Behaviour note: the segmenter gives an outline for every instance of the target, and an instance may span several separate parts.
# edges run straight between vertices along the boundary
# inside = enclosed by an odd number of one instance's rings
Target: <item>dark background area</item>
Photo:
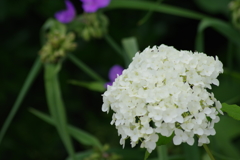
[[[36,0],[1,0],[0,3],[0,89],[0,127],[3,124],[13,105],[29,71],[41,48],[39,33],[41,27],[48,18],[53,17],[55,12],[64,8],[64,1]],[[67,155],[66,151],[54,127],[44,122],[33,115],[29,112],[29,108],[32,107],[48,114],[48,109],[44,92],[43,73],[42,69],[24,100],[4,138],[0,146],[0,159],[3,160],[7,159],[16,160],[22,159],[26,160],[30,159],[35,160],[63,160]],[[147,11],[118,9],[104,12],[110,20],[109,33],[116,42],[121,44],[121,39],[132,36],[136,37],[141,50],[149,46],[164,44],[183,50],[194,50],[195,38],[199,21],[165,14],[159,13],[153,13],[151,17],[141,26],[137,25],[138,21],[146,15]],[[66,60],[61,71],[60,78],[63,96],[65,102],[69,123],[80,128],[85,130],[99,138],[101,142],[109,144],[113,147],[120,147],[119,140],[115,127],[110,125],[111,118],[110,114],[102,113],[101,109],[102,101],[101,93],[90,91],[84,88],[74,86],[66,82],[70,79],[93,81],[90,77],[80,70],[68,60]],[[108,81],[108,70],[112,65],[117,64],[124,66],[123,60],[108,44],[104,39],[97,39],[87,42],[79,38],[78,49],[73,53],[91,68]],[[205,36],[206,53],[209,55],[218,55],[225,65],[226,62],[225,53],[227,50],[227,40],[212,29],[206,29]],[[226,12],[227,8],[214,12],[210,12],[199,5],[197,0],[193,1],[185,0],[165,0],[164,3],[193,10],[229,21],[230,14]],[[74,142],[77,152],[90,148]],[[82,12],[81,5],[78,0],[73,1],[79,14]]]

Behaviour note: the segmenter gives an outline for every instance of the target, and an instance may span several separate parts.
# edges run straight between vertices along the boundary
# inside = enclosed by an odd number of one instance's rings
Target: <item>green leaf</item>
[[[81,152],[75,154],[75,157],[79,160],[83,160],[85,158],[90,156],[93,152],[92,150],[90,150]],[[74,160],[70,157],[69,157],[65,160]]]
[[[146,150],[144,158],[144,160],[147,160],[148,156],[149,158],[150,153]]]
[[[160,134],[158,134],[159,138],[159,139],[156,144],[158,145],[156,146],[165,145],[171,142],[174,136],[174,134],[170,135],[172,136],[167,137],[163,136]]]
[[[211,13],[227,13],[228,7],[228,3],[229,5],[230,0],[195,0],[196,3],[203,9]]]
[[[72,54],[68,54],[68,58],[77,66],[84,71],[84,72],[97,81],[101,81],[104,82],[104,79],[101,77],[94,71],[85,64],[79,59],[75,56]]]
[[[96,147],[100,150],[102,150],[103,147],[102,146],[98,139],[92,135],[80,129],[70,125],[69,124],[68,129],[69,133],[77,140],[81,143],[85,145],[88,145]]]
[[[205,18],[207,19],[203,19],[199,25],[198,28],[195,44],[195,47],[197,51],[202,52],[204,51],[204,33],[203,33],[206,28],[211,27],[224,36],[230,41],[234,43],[234,44],[238,46],[240,45],[240,40],[239,42],[240,37],[240,33],[236,30],[228,23],[221,20],[210,18]]]
[[[12,121],[12,120],[17,112],[24,98],[32,84],[34,80],[38,74],[42,66],[42,64],[39,57],[35,60],[35,61],[24,83],[16,100],[7,118],[2,127],[0,133],[0,144],[6,132]]]
[[[189,18],[196,19],[201,19],[209,17],[205,15],[197,12],[186,9],[176,7],[164,4],[160,4],[159,6],[156,2],[145,1],[129,0],[113,0],[107,8],[108,9],[122,8],[125,9],[134,9],[145,10],[149,11],[149,10],[157,12],[159,12],[167,14]]]
[[[228,115],[237,120],[240,120],[240,107],[236,105],[231,105],[224,103],[222,105],[222,111],[226,112]]]
[[[108,43],[116,52],[117,53],[124,59],[125,63],[125,67],[127,68],[131,61],[131,58],[129,58],[122,48],[116,43],[110,35],[106,34],[104,37],[105,39]]]
[[[106,90],[104,87],[104,83],[102,82],[87,82],[74,80],[70,80],[69,83],[75,85],[87,88],[88,89],[94,91],[102,92]]]
[[[214,150],[218,151],[217,150],[221,152],[224,156],[228,156],[227,160],[233,158],[235,158],[235,160],[239,160],[240,159],[240,155],[239,148],[236,147],[233,143],[236,138],[239,137],[240,133],[240,122],[230,117],[225,115],[220,117],[220,121],[217,123],[216,123],[214,127],[216,131],[216,135],[211,138],[214,138],[214,143],[210,143],[210,145],[212,144],[211,148],[217,148]]]
[[[126,53],[127,53],[129,58],[132,59],[139,50],[139,49],[136,38],[134,37],[128,37],[130,38],[126,38],[122,39],[122,44],[124,48]]]
[[[184,143],[183,145],[184,151],[185,160],[201,160],[200,151],[200,149],[197,145],[197,143],[194,143],[193,146],[187,145],[189,144]]]
[[[100,142],[99,142],[97,138],[90,134],[85,131],[82,130],[73,126],[69,125],[67,125],[68,132],[69,132],[71,136],[81,143],[81,144],[88,145],[96,147],[100,150],[102,150],[102,146]],[[39,118],[50,124],[55,126],[56,125],[54,119],[47,115],[35,109],[31,108],[30,107],[30,112],[32,113]]]
[[[46,94],[48,106],[52,117],[54,119],[56,128],[67,151],[70,156],[74,159],[75,153],[71,138],[68,132],[67,127],[67,122],[66,113],[63,100],[62,98],[60,86],[58,79],[58,74],[61,68],[61,63],[56,63],[58,64],[45,64],[44,67],[45,71],[44,75],[45,85]]]
[[[167,147],[166,145],[160,145],[162,146],[157,146],[158,158],[158,160],[169,160],[168,154]]]

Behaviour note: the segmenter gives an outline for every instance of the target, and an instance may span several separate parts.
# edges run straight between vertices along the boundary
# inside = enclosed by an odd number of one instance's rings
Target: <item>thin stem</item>
[[[123,49],[120,48],[122,47],[119,47],[115,41],[110,37],[112,36],[106,35],[104,37],[105,39],[114,50],[121,56],[123,56]]]
[[[94,71],[85,64],[79,59],[75,56],[72,54],[68,54],[68,58],[76,65],[86,73],[94,79],[98,81],[104,82],[105,80],[101,77]]]
[[[153,10],[149,10],[145,16],[140,20],[139,19],[138,25],[142,25],[143,24],[150,18],[153,13]],[[157,0],[156,5],[158,5],[164,0]]]
[[[203,144],[203,146],[205,150],[208,154],[211,160],[215,160],[215,159],[212,154],[207,145],[205,144]]]
[[[167,149],[166,145],[160,145],[162,146],[158,146],[157,149],[158,156],[158,160],[168,160]]]
[[[126,67],[128,66],[131,61],[131,60],[121,47],[117,45],[117,43],[110,37],[112,36],[106,35],[105,35],[104,39],[105,37],[105,39],[112,48],[121,56],[122,56],[125,62]]]
[[[68,132],[67,125],[67,118],[64,103],[62,98],[60,86],[58,78],[58,74],[60,70],[61,66],[61,62],[57,64],[46,64],[44,65],[45,69],[44,78],[45,82],[45,86],[47,101],[51,115],[56,123],[55,124],[56,127],[59,134],[68,153],[73,160],[76,160],[74,148],[72,143],[71,138]]]
[[[146,1],[140,1],[122,0],[112,0],[109,6],[108,5],[108,9],[122,8],[127,9],[125,8],[132,9],[147,10],[151,10],[157,12],[179,16],[187,18],[195,19],[200,20],[204,18],[210,18],[209,16],[193,11],[186,9],[180,8],[173,6],[164,4],[158,5],[155,4],[157,3]]]
[[[87,145],[91,145],[96,147],[101,151],[103,151],[103,147],[99,140],[89,133],[85,132],[87,131],[81,130],[81,129],[68,124],[67,127],[67,129],[70,135],[82,144]],[[46,122],[51,125],[56,126],[56,122],[53,118],[51,115],[51,117],[48,115],[33,108],[30,108],[29,111],[36,116]]]
[[[16,100],[5,122],[4,123],[0,133],[0,144],[7,130],[13,119],[21,104],[25,96],[33,82],[35,78],[39,72],[40,69],[42,65],[40,64],[42,64],[39,58],[37,58],[34,63],[24,83]]]
[[[228,45],[228,49],[227,54],[228,52],[227,56],[228,54],[227,59],[227,65],[230,70],[232,70],[233,66],[232,63],[233,59],[234,47],[233,43],[229,42]]]

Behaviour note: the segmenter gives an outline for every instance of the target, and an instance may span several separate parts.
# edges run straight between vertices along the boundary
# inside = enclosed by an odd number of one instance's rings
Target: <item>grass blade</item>
[[[75,56],[72,54],[68,54],[68,58],[77,66],[90,76],[97,81],[105,82],[106,81],[95,72],[91,69],[85,64]]]
[[[16,100],[5,122],[4,123],[0,133],[0,144],[7,130],[13,119],[21,104],[25,96],[33,82],[39,72],[40,69],[42,65],[41,66],[41,62],[39,58],[37,58],[34,63],[24,83]]]
[[[72,142],[67,129],[67,123],[65,109],[63,101],[62,102],[61,92],[58,79],[58,73],[60,70],[61,66],[60,62],[56,64],[46,64],[44,65],[45,69],[45,73],[44,75],[45,81],[45,85],[47,100],[50,111],[53,118],[55,122],[55,125],[68,153],[72,158],[73,159],[75,159],[75,154]]]
[[[146,159],[148,158],[150,154],[146,149],[145,153],[144,160],[148,160]]]
[[[125,53],[124,50],[119,46],[117,44],[109,35],[105,35],[105,39],[108,43],[118,54],[122,56],[125,62],[125,65],[127,68],[130,63],[131,61],[131,57],[130,59],[127,54],[126,55],[126,51]]]
[[[100,150],[102,150],[102,145],[97,138],[90,134],[85,131],[82,130],[73,126],[69,125],[67,125],[68,132],[69,132],[71,136],[81,143],[81,144],[88,145],[96,147]],[[39,118],[50,124],[55,126],[56,124],[53,118],[52,118],[46,114],[43,113],[35,109],[31,108],[30,107],[30,112]]]
[[[136,38],[134,37],[128,37],[130,38],[126,38],[122,39],[122,44],[125,50],[125,51],[128,55],[129,59],[132,59],[139,50],[139,49]]]
[[[198,52],[203,52],[204,50],[204,37],[203,33],[206,28],[211,27],[224,36],[230,41],[234,43],[234,44],[238,46],[240,45],[239,38],[240,40],[240,35],[238,31],[236,30],[229,24],[228,23],[221,20],[215,19],[203,19],[199,25],[195,43],[196,50],[200,51]]]
[[[107,89],[104,88],[104,83],[102,82],[97,82],[99,81],[95,82],[90,82],[80,81],[74,80],[70,80],[69,82],[70,84],[79,86],[84,87],[90,90],[99,92],[103,92]]]
[[[167,152],[167,146],[166,145],[162,145],[157,147],[158,156],[158,160],[169,160]]]
[[[108,5],[108,9],[122,8],[125,9],[134,9],[145,10],[149,11],[149,10],[162,13],[169,14],[177,16],[185,17],[186,18],[197,19],[199,20],[205,18],[209,18],[209,17],[203,14],[193,11],[176,7],[168,5],[162,4],[158,5],[157,3],[146,1],[120,0],[112,0],[109,6]]]
[[[185,143],[181,144],[183,145],[185,160],[194,160],[192,159],[197,160],[201,160],[200,151],[200,149],[197,145],[197,143],[194,143],[193,146],[191,146]]]

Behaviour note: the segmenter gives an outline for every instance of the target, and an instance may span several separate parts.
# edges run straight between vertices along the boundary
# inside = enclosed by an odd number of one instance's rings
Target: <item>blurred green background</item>
[[[41,47],[39,35],[40,28],[48,18],[53,17],[55,12],[64,8],[64,1],[34,0],[0,0],[0,7],[0,80],[0,104],[1,108],[0,117],[0,125],[3,124],[12,106],[33,63],[36,58]],[[4,138],[0,147],[0,159],[3,160],[7,159],[16,160],[22,159],[27,160],[62,160],[67,157],[67,153],[57,133],[55,128],[44,122],[29,112],[29,108],[32,107],[48,114],[48,109],[44,92],[43,73],[42,70],[33,84]],[[147,11],[120,9],[114,10],[106,10],[106,14],[110,22],[108,32],[117,43],[121,45],[121,39],[132,36],[136,37],[141,51],[148,46],[164,44],[175,47],[180,50],[195,50],[195,38],[199,21],[160,13],[153,13],[151,17],[142,25],[137,24],[147,13]],[[80,70],[69,61],[65,60],[60,76],[63,96],[67,110],[68,122],[73,125],[85,130],[94,135],[104,144],[108,144],[114,148],[121,148],[115,127],[110,125],[111,118],[111,114],[102,113],[101,109],[102,101],[101,93],[90,91],[84,88],[74,86],[68,83],[68,80],[73,79],[88,81],[92,81],[91,77]],[[108,71],[115,63],[124,66],[124,61],[111,47],[104,39],[97,39],[87,42],[78,38],[78,46],[74,54],[91,68],[108,81]],[[240,54],[239,50],[240,46],[233,46],[231,49],[235,52],[231,57],[227,55],[229,48],[229,41],[224,37],[213,29],[210,28],[205,31],[205,52],[209,55],[218,55],[226,68],[239,72],[240,62]],[[165,0],[163,3],[192,10],[212,16],[226,21],[231,22],[231,14],[228,8],[229,0]],[[216,127],[219,131],[210,146],[216,147],[218,151],[224,150],[224,144],[234,147],[236,151],[234,151],[235,157],[238,156],[235,152],[240,151],[240,123],[232,120],[225,116],[222,123],[219,123]],[[214,92],[217,98],[222,102],[236,103],[239,104],[240,97],[240,80],[226,75],[220,75],[220,87],[215,87]],[[89,148],[74,141],[76,151],[82,151]],[[82,13],[81,3],[77,0],[73,0],[79,14]],[[226,139],[223,143],[217,139]],[[130,148],[128,144],[125,148]]]

